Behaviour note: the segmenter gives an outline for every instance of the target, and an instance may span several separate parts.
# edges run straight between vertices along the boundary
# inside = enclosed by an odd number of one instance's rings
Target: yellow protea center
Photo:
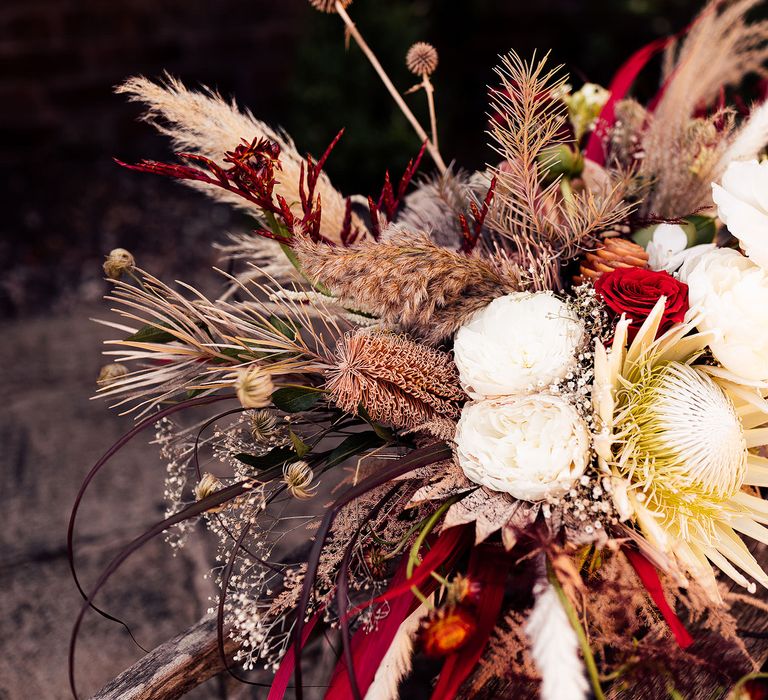
[[[747,468],[747,452],[744,432],[733,402],[710,377],[688,364],[670,362],[641,368],[639,381],[617,391],[617,430],[622,439],[617,462],[619,473],[635,485],[648,507],[663,516],[666,526],[677,529],[680,535],[686,536],[690,519],[696,519],[705,527],[727,507],[727,501],[741,488]]]

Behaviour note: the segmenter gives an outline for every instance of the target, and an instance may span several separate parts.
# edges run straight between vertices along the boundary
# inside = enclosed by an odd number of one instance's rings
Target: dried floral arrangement
[[[378,196],[343,196],[322,170],[341,133],[319,158],[302,157],[291,139],[211,92],[191,92],[176,80],[129,79],[117,91],[146,106],[146,118],[180,150],[178,162],[126,165],[137,171],[173,177],[248,212],[258,222],[252,235],[233,238],[221,251],[234,264],[221,297],[211,300],[183,282],[172,288],[138,267],[129,251],[114,250],[104,263],[118,320],[105,322],[120,333],[99,378],[99,394],[137,417],[137,425],[94,466],[77,499],[69,535],[71,560],[76,511],[91,479],[132,437],[152,427],[167,469],[167,518],[126,547],[89,591],[72,637],[71,680],[80,621],[94,598],[123,560],[150,538],[165,533],[173,547],[182,546],[194,523],[203,522],[220,540],[218,560],[211,571],[221,593],[213,605],[222,656],[227,635],[238,645],[229,673],[255,684],[253,669],[268,669],[269,699],[310,694],[309,673],[327,698],[390,699],[412,673],[435,677],[430,697],[652,698],[746,696],[758,665],[733,614],[736,604],[768,610],[756,593],[768,578],[747,543],[768,544],[768,505],[759,491],[768,481],[768,163],[768,101],[746,108],[735,91],[747,75],[767,77],[768,23],[746,19],[758,0],[712,1],[682,35],[644,48],[627,60],[608,89],[589,83],[576,90],[547,57],[502,56],[490,95],[492,166],[471,174],[445,163],[439,151],[433,75],[439,61],[435,47],[418,42],[405,59],[427,102],[431,124],[422,128],[339,1],[310,0],[316,8],[339,16],[413,126],[423,146],[399,180],[386,176]],[[645,106],[628,95],[632,84],[651,56],[664,52],[661,89]],[[334,660],[302,668],[302,660],[330,636],[338,642]],[[415,177],[427,157],[437,173]]]

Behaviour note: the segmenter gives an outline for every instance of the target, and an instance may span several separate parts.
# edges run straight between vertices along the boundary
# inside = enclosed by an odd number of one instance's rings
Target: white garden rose
[[[586,423],[571,404],[561,397],[545,394],[529,394],[469,403],[465,406],[458,424],[455,438],[459,465],[470,480],[496,491],[508,493],[519,499],[535,501],[564,494],[584,472],[587,465],[589,452],[589,437]]]
[[[768,271],[768,161],[761,162],[751,161],[734,161],[727,168],[722,178],[722,186],[713,182],[713,199],[718,208],[718,216],[727,226],[730,232],[739,239],[740,248],[756,263]]]
[[[454,346],[455,360],[463,387],[473,399],[502,396],[540,389],[562,380],[575,362],[575,354],[584,337],[584,326],[573,310],[552,294],[545,292],[533,293],[516,293],[497,298],[470,318],[456,333]]]
[[[721,248],[708,251],[687,262],[680,271],[680,277],[689,287],[690,318],[701,318],[697,323],[699,331],[712,331],[716,336],[709,344],[716,359],[727,369],[745,379],[754,380],[768,380],[768,272],[735,250]]]

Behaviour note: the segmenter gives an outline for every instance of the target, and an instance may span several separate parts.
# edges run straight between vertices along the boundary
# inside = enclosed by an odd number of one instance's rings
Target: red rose
[[[629,341],[633,340],[641,326],[661,296],[666,296],[666,305],[659,328],[658,336],[675,324],[683,322],[685,314],[689,307],[687,285],[679,281],[666,272],[643,269],[637,267],[617,268],[600,276],[595,282],[595,289],[609,308],[617,315],[624,313],[631,321],[628,331]]]

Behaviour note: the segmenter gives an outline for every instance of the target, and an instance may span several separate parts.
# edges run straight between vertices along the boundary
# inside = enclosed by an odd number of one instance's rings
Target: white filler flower
[[[463,387],[473,399],[501,396],[539,390],[563,379],[575,361],[575,353],[584,338],[584,326],[572,309],[552,294],[546,292],[510,294],[493,300],[489,305],[474,314],[456,333],[454,346],[455,360]]]
[[[495,491],[506,492],[519,499],[535,501],[564,494],[584,472],[587,465],[589,449],[589,439],[587,425],[573,406],[560,397],[544,394],[531,394],[469,403],[463,409],[455,437],[459,464],[468,478]]]
[[[739,239],[740,246],[747,256],[764,269],[768,270],[768,161],[749,160],[732,162],[727,168],[722,178],[722,185],[712,184],[714,201],[718,208],[718,216],[728,227],[731,233]]]
[[[742,378],[750,380],[767,380],[768,374],[768,272],[733,249],[714,249],[687,262],[681,270],[680,277],[689,287],[690,314],[700,331],[714,333],[709,345],[717,360],[728,370]]]

